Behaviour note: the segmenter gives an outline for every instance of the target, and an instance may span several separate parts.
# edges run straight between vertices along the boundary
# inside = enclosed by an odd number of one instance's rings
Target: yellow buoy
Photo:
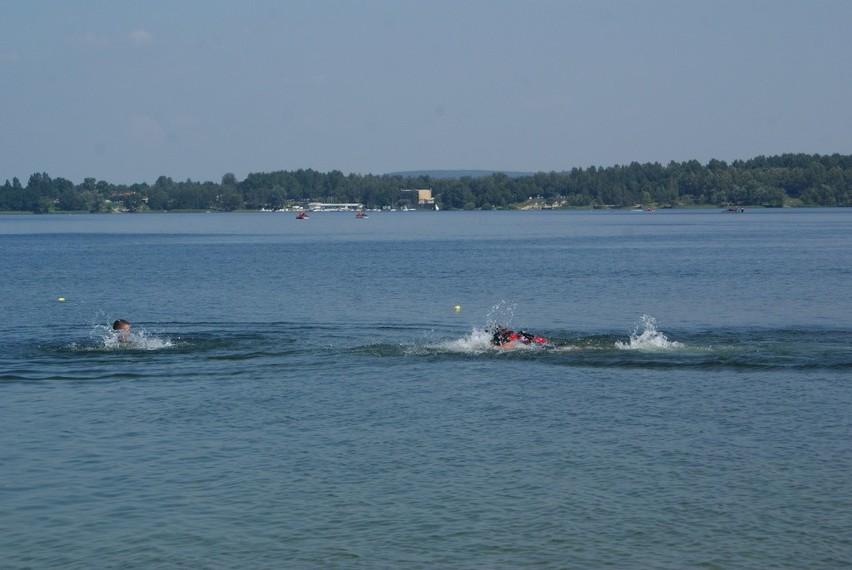
[[[461,310],[461,306],[459,305],[455,305],[454,307],[454,311],[456,312],[460,312]]]

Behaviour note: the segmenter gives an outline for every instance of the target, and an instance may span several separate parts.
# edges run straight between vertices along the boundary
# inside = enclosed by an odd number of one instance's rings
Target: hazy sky
[[[0,22],[0,182],[42,171],[80,183],[86,176],[117,183],[152,182],[162,174],[177,180],[218,181],[229,171],[242,180],[248,173],[305,168],[361,174],[424,169],[480,169],[542,171],[643,162],[731,160],[793,152],[852,155],[852,0],[715,0],[579,1],[567,0],[306,0],[50,1],[4,0]]]

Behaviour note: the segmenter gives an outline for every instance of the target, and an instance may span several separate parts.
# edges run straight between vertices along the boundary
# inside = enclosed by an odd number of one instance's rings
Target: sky
[[[608,1],[574,0],[80,0],[4,0],[0,25],[0,183],[17,176],[23,184],[36,172],[81,183],[87,176],[117,184],[152,183],[161,175],[177,180],[220,181],[227,172],[242,180],[250,173],[305,169],[362,174],[420,170],[556,171],[639,162],[733,160],[787,153],[852,154],[852,2],[845,0],[660,0]]]

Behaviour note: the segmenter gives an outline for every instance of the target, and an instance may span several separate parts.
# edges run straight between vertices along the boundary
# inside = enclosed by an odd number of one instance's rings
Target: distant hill
[[[387,174],[394,176],[410,177],[411,178],[423,176],[428,176],[433,179],[459,179],[465,177],[475,178],[489,176],[498,173],[502,173],[511,178],[515,178],[534,175],[534,172],[520,172],[492,170],[422,170],[418,171],[412,171],[392,172]]]

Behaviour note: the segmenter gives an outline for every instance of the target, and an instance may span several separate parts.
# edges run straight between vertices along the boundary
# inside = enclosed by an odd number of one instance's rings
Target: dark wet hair
[[[114,330],[118,330],[122,329],[125,325],[130,327],[130,323],[126,320],[122,319],[117,319],[112,325],[112,329]]]

